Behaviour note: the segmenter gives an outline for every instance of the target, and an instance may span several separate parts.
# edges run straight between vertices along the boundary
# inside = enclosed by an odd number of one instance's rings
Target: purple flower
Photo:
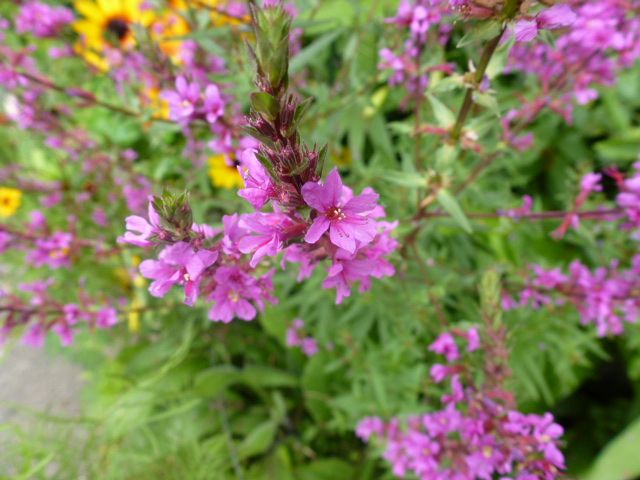
[[[295,244],[285,248],[282,260],[281,266],[284,270],[287,262],[299,264],[299,273],[296,280],[300,281],[310,278],[313,272],[317,266],[318,262],[313,252],[311,252],[304,246],[299,244]]]
[[[385,426],[383,421],[377,417],[367,417],[360,421],[356,429],[356,435],[364,441],[368,441],[373,435],[379,436],[383,435]]]
[[[160,96],[169,103],[170,113],[170,118],[178,123],[187,124],[191,121],[201,97],[200,88],[197,82],[189,83],[184,76],[177,76],[175,84],[175,91],[163,91]]]
[[[44,346],[45,332],[44,328],[42,324],[38,322],[33,324],[22,337],[22,344],[25,345],[38,348]]]
[[[205,119],[211,124],[215,123],[218,119],[224,115],[225,104],[220,93],[219,89],[216,85],[210,84],[205,88],[204,103]]]
[[[250,233],[245,228],[240,225],[240,215],[236,213],[232,215],[226,215],[222,217],[224,235],[222,241],[222,251],[227,255],[234,258],[239,258],[242,256],[242,252],[238,248],[239,243],[242,238]]]
[[[467,349],[470,353],[479,349],[481,345],[480,337],[478,331],[475,327],[468,330],[466,334],[468,343]]]
[[[433,380],[437,383],[442,382],[450,373],[450,369],[444,365],[438,364],[434,364],[430,370],[430,374]]]
[[[64,27],[74,21],[74,14],[70,9],[63,7],[54,7],[38,1],[31,1],[22,5],[16,19],[16,32],[23,33],[31,32],[35,37],[46,38],[56,37]]]
[[[184,285],[186,305],[193,305],[197,299],[201,274],[217,260],[218,252],[207,250],[195,250],[188,242],[178,242],[175,244],[167,247],[160,253],[158,261],[146,260],[140,264],[140,272],[145,278],[154,279],[148,291],[155,297],[164,297],[172,287],[177,284]]]
[[[538,32],[538,23],[534,20],[521,20],[515,23],[514,30],[514,34],[517,41],[522,42],[528,42],[532,40],[537,36]]]
[[[378,195],[372,192],[367,192],[355,197],[349,196],[345,191],[338,171],[334,168],[327,177],[325,184],[308,182],[302,187],[302,194],[305,202],[315,210],[317,214],[305,237],[305,241],[312,244],[317,242],[328,229],[331,242],[335,245],[351,253],[355,252],[357,248],[371,242],[377,233],[375,224],[369,218],[371,211],[376,208]]]
[[[255,252],[250,261],[250,266],[254,269],[264,256],[275,256],[283,249],[284,241],[287,236],[287,229],[290,229],[296,225],[289,216],[278,212],[272,213],[258,213],[242,215],[239,220],[240,226],[246,230],[248,234],[242,237],[238,243],[238,249],[244,254]]]
[[[96,327],[103,329],[107,329],[112,327],[118,323],[118,319],[117,312],[114,308],[106,307],[99,310],[96,314]]]
[[[301,344],[301,348],[304,354],[308,357],[313,356],[317,354],[319,350],[317,342],[313,337],[307,337],[302,340]]]
[[[577,15],[568,5],[560,3],[552,6],[541,12],[536,18],[540,29],[555,29],[570,26],[576,21]]]
[[[586,193],[597,192],[602,191],[602,187],[600,183],[602,179],[602,175],[595,173],[589,173],[582,177],[581,184],[581,191]]]
[[[257,283],[256,279],[251,276],[237,267],[221,267],[216,272],[214,277],[217,285],[210,298],[217,303],[209,310],[209,318],[213,321],[220,321],[224,323],[229,323],[236,317],[246,321],[252,320],[255,316],[257,312],[255,306],[249,301],[259,299],[263,293]]]
[[[294,327],[287,328],[286,335],[286,345],[290,347],[296,347],[300,346],[302,340],[301,339],[298,334],[298,329],[297,330],[294,325]]]
[[[247,149],[242,152],[241,157],[241,164],[238,168],[242,176],[245,183],[245,188],[238,191],[238,195],[245,199],[257,210],[261,209],[271,199],[276,197],[275,188],[267,172],[260,162],[256,157],[256,153],[254,149]]]
[[[37,267],[47,265],[53,269],[69,266],[73,242],[74,238],[72,234],[67,232],[57,232],[48,237],[35,240],[35,249],[28,253],[27,259],[31,264]]]
[[[63,321],[59,321],[51,327],[52,331],[58,335],[60,342],[62,346],[69,346],[73,344],[74,336],[73,330],[69,324]]]
[[[429,346],[429,350],[441,355],[444,355],[448,362],[452,362],[457,360],[460,356],[458,348],[453,336],[447,332],[442,334]]]
[[[161,220],[159,216],[155,211],[152,205],[151,199],[149,199],[148,212],[149,221],[143,217],[137,216],[130,216],[125,219],[127,232],[122,236],[117,239],[118,243],[126,243],[141,247],[148,247],[156,244],[149,240],[152,236],[157,235],[160,231]]]
[[[566,5],[559,4],[551,7],[545,10],[531,20],[521,20],[517,22],[514,27],[514,32],[516,40],[520,42],[528,42],[534,39],[542,28],[550,30],[568,26],[574,23],[577,17],[571,8]]]
[[[0,254],[4,253],[10,246],[11,242],[13,238],[11,234],[1,231],[0,232]]]
[[[398,245],[397,241],[390,236],[389,232],[396,227],[396,223],[378,222],[376,226],[381,232],[372,243],[361,248],[356,254],[352,255],[341,249],[336,249],[333,255],[333,262],[327,273],[327,277],[323,284],[323,288],[336,288],[336,303],[340,304],[344,297],[350,296],[350,288],[354,283],[359,282],[361,292],[367,291],[371,284],[371,278],[381,278],[395,275],[395,267],[385,258],[396,249]]]

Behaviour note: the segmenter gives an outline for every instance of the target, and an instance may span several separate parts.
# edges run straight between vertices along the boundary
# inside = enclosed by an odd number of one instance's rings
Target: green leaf
[[[511,49],[515,43],[515,37],[513,37],[498,47],[492,56],[485,73],[490,80],[503,73],[507,63]]]
[[[238,456],[242,459],[261,454],[267,451],[273,442],[277,431],[277,425],[273,420],[269,420],[255,427],[251,432],[238,446]]]
[[[597,153],[606,160],[615,161],[634,161],[637,157],[640,150],[640,128],[635,128],[605,140],[596,143],[594,147]]]
[[[266,332],[284,345],[285,341],[286,332],[291,323],[291,319],[295,318],[295,312],[280,305],[269,305],[259,317],[260,323]]]
[[[490,39],[496,37],[501,31],[503,27],[501,22],[496,20],[491,20],[480,24],[473,27],[472,30],[465,34],[458,43],[456,48],[459,48],[478,41]]]
[[[473,229],[468,219],[464,213],[455,197],[446,189],[441,189],[438,193],[437,197],[438,201],[444,210],[451,215],[452,218],[468,233],[472,233]]]
[[[407,172],[401,171],[385,170],[378,174],[381,180],[397,185],[414,189],[427,187],[426,179],[420,174],[416,172]]]
[[[268,118],[273,120],[277,116],[279,112],[280,108],[276,99],[271,95],[265,92],[255,92],[251,94],[251,105],[255,111],[264,115]]]
[[[475,91],[477,92],[473,92],[473,101],[477,104],[482,106],[490,110],[494,114],[499,117],[500,113],[499,106],[496,98],[494,94],[488,93],[482,93]]]
[[[240,374],[238,370],[231,366],[223,365],[225,366],[217,366],[203,371],[196,377],[194,389],[197,394],[206,397],[213,397],[223,392],[226,388],[240,380]]]
[[[640,474],[640,455],[638,455],[640,443],[640,418],[637,418],[620,434],[610,442],[605,447],[595,460],[593,465],[586,475],[581,476],[581,480],[623,480],[635,478]]]
[[[291,60],[289,67],[290,74],[294,74],[302,69],[314,60],[317,59],[320,52],[329,47],[331,43],[341,35],[343,29],[339,29],[325,34],[303,49]]]
[[[310,358],[305,367],[302,382],[305,398],[305,405],[317,423],[321,423],[330,419],[332,414],[328,401],[331,397],[331,390],[332,380],[326,371],[326,367],[328,358],[323,353]]]
[[[300,480],[332,480],[351,479],[355,477],[354,467],[345,461],[337,458],[327,458],[315,461],[303,466],[296,471],[296,478]]]
[[[384,163],[388,166],[395,165],[395,153],[392,140],[389,134],[388,127],[383,116],[379,113],[370,118],[368,123],[369,137],[371,141],[384,159]]]
[[[439,126],[442,127],[447,128],[454,124],[455,120],[455,115],[450,109],[434,96],[430,94],[426,94],[433,109],[434,115]]]
[[[266,366],[258,365],[253,366],[248,366],[241,371],[241,381],[255,387],[296,387],[298,384],[298,379],[291,374],[285,371]]]

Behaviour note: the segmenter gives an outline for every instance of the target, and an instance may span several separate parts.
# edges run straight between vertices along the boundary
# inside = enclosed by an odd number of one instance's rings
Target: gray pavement
[[[18,345],[0,353],[0,479],[13,478],[12,473],[17,466],[11,464],[18,461],[12,453],[16,432],[20,432],[24,442],[31,435],[40,435],[47,430],[54,431],[55,425],[47,425],[30,412],[35,411],[63,417],[76,417],[80,412],[80,396],[83,382],[81,369],[60,357],[48,354],[45,350]]]

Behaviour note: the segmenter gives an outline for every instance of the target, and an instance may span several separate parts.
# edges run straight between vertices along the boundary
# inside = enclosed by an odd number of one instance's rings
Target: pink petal
[[[313,223],[309,228],[305,236],[305,241],[308,243],[316,243],[320,238],[329,228],[331,223],[328,218],[324,216],[320,216],[315,219]]]
[[[325,187],[315,182],[306,182],[301,191],[304,201],[312,208],[320,212],[324,212],[333,206],[328,200]]]
[[[532,40],[536,37],[538,33],[538,29],[537,22],[533,20],[520,20],[515,24],[514,31],[515,37],[517,41],[524,42],[528,42]]]
[[[354,253],[356,248],[356,243],[355,239],[351,236],[349,231],[348,226],[340,222],[332,222],[330,230],[330,238],[332,243],[337,246],[351,253]]]
[[[341,195],[342,197],[343,184],[337,168],[334,168],[328,175],[324,185],[326,198],[325,202],[331,207],[340,205]]]

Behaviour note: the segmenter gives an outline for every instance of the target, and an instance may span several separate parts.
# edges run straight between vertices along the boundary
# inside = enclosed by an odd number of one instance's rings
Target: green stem
[[[451,135],[452,139],[457,141],[460,137],[461,131],[473,105],[473,93],[477,86],[482,80],[491,59],[505,31],[504,27],[499,34],[488,42],[484,49],[476,71],[473,80],[472,86],[468,87],[462,105],[455,123],[452,128]]]
[[[506,30],[506,25],[497,36],[492,39],[486,44],[473,79],[473,84],[467,89],[464,100],[455,124],[452,128],[451,134],[451,138],[456,141],[459,139],[465,122],[470,112],[473,105],[473,93],[483,78],[489,63],[503,36]],[[523,0],[507,0],[501,14],[503,21],[507,22],[515,17],[519,10]]]

